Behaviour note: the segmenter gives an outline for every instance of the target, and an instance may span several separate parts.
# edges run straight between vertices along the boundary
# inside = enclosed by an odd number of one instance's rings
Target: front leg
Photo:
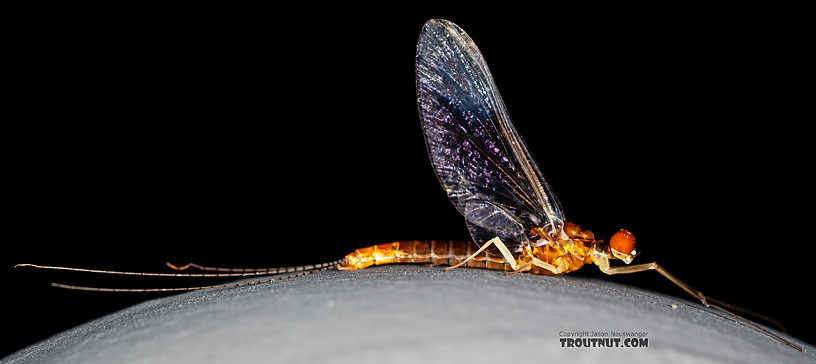
[[[640,272],[650,270],[655,270],[691,295],[701,301],[704,306],[709,307],[710,306],[702,292],[694,289],[671,274],[661,267],[655,262],[650,263],[627,266],[611,267],[604,267],[599,265],[603,273],[610,275],[619,274],[627,274]]]
[[[749,325],[771,337],[776,339],[802,352],[801,347],[760,326],[755,323],[720,306],[721,305],[725,307],[746,313],[778,325],[784,331],[784,327],[775,320],[769,318],[715,299],[708,298],[700,291],[696,290],[669,273],[655,262],[630,266],[610,267],[607,261],[598,265],[602,272],[610,275],[635,273],[650,270],[654,270],[659,273],[694,297],[700,300],[704,306],[714,308],[731,316]],[[712,303],[707,302],[711,299]]]

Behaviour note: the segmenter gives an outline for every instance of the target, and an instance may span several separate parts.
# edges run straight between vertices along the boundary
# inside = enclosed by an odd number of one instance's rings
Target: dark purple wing
[[[416,62],[418,106],[429,154],[436,173],[452,202],[466,219],[473,239],[480,244],[498,235],[512,250],[529,242],[524,231],[532,227],[549,225],[551,233],[560,235],[564,220],[561,207],[511,122],[508,114],[480,52],[469,36],[455,24],[444,20],[430,20],[424,25],[417,47]]]

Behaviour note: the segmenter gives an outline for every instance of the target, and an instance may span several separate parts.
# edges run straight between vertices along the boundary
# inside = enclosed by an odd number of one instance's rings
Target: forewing
[[[498,235],[509,246],[517,248],[527,242],[525,230],[535,226],[550,225],[555,232],[560,232],[564,220],[561,207],[512,124],[485,62],[477,47],[466,33],[456,25],[444,20],[430,20],[423,28],[417,48],[416,62],[418,105],[429,155],[437,175],[451,201],[466,218],[472,237],[480,244]]]

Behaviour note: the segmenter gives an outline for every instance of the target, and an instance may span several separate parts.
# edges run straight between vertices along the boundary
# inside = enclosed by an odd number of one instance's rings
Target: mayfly
[[[429,156],[437,176],[452,203],[465,218],[472,242],[438,241],[401,241],[358,249],[337,261],[314,265],[265,269],[245,269],[206,267],[192,263],[181,267],[168,264],[174,270],[196,269],[218,273],[138,273],[22,264],[17,266],[113,274],[182,277],[220,277],[255,276],[297,272],[286,276],[250,282],[179,288],[124,289],[75,286],[53,283],[58,287],[70,289],[115,292],[164,292],[250,285],[294,278],[328,269],[351,270],[392,263],[426,263],[450,265],[446,270],[464,266],[506,271],[512,274],[523,272],[547,275],[559,275],[575,271],[587,264],[594,264],[606,275],[625,274],[655,270],[705,305],[723,312],[800,351],[800,347],[730,311],[740,309],[708,297],[676,278],[656,263],[629,265],[637,255],[635,235],[625,230],[618,231],[608,241],[597,239],[592,232],[566,220],[561,206],[512,123],[482,55],[472,40],[460,27],[446,20],[430,20],[423,26],[416,50],[416,84],[418,108]],[[613,260],[621,260],[625,265],[611,266]]]

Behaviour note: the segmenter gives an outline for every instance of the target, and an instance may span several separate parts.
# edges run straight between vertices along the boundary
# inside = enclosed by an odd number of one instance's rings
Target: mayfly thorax
[[[630,232],[621,229],[608,240],[597,239],[592,232],[566,220],[559,202],[512,123],[482,55],[470,37],[458,26],[445,20],[429,20],[423,28],[416,48],[416,88],[419,113],[428,153],[437,176],[452,203],[465,218],[472,241],[402,241],[361,248],[334,262],[296,267],[261,269],[216,268],[190,264],[180,267],[167,264],[176,271],[193,268],[209,273],[136,273],[22,264],[18,266],[98,273],[178,277],[243,277],[287,273],[293,274],[249,282],[178,288],[121,289],[74,286],[54,283],[57,287],[81,290],[119,292],[162,292],[251,285],[298,277],[328,269],[352,270],[393,263],[427,263],[450,266],[446,270],[462,266],[506,271],[512,274],[523,272],[547,275],[559,275],[575,271],[586,265],[595,265],[604,273],[611,275],[655,270],[705,305],[718,310],[796,349],[800,347],[728,310],[744,310],[710,298],[679,280],[656,263],[629,265],[637,255],[635,236]],[[615,260],[623,261],[624,265],[612,265]]]

